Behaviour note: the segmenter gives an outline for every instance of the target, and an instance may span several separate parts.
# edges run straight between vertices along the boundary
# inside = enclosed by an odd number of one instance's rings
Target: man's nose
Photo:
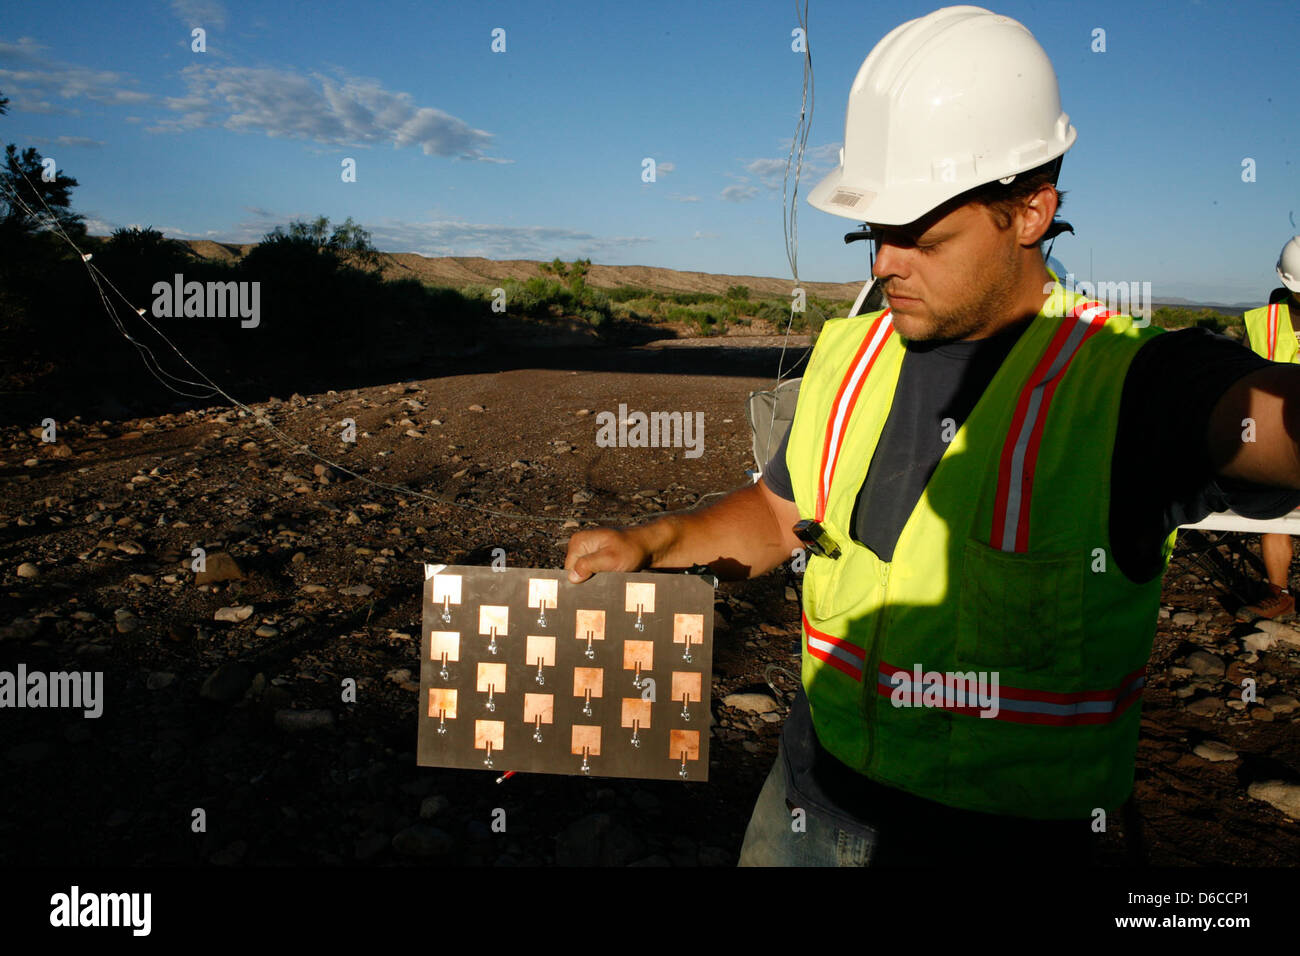
[[[871,274],[877,278],[882,278],[893,275],[904,276],[906,269],[906,251],[887,241],[878,241]]]

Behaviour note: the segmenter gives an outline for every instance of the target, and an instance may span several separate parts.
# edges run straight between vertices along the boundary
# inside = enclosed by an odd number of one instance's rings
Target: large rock
[[[1300,820],[1300,785],[1277,780],[1252,783],[1248,788],[1248,796],[1271,804],[1292,819]]]
[[[776,711],[778,707],[776,701],[766,694],[758,693],[730,694],[722,700],[724,706],[732,707],[749,713],[762,714]]]
[[[1223,676],[1225,672],[1225,663],[1221,658],[1202,650],[1197,650],[1190,653],[1187,657],[1186,662],[1193,672],[1199,676]]]
[[[1193,751],[1198,756],[1211,762],[1224,762],[1238,759],[1238,754],[1224,743],[1216,740],[1206,740],[1196,746]]]
[[[238,623],[248,619],[252,614],[254,610],[253,606],[249,605],[239,606],[224,607],[217,610],[214,615],[214,620],[220,622]]]
[[[24,562],[17,567],[17,576],[24,578],[36,578],[39,574],[39,570],[37,566],[30,562]]]
[[[245,576],[244,572],[232,556],[223,552],[217,552],[206,556],[205,569],[195,574],[195,583],[199,585],[234,580],[243,580]]]

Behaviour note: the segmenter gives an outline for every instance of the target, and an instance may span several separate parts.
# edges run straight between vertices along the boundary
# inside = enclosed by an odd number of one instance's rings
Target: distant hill
[[[791,279],[745,275],[723,275],[645,266],[616,266],[593,264],[586,277],[587,284],[598,288],[641,287],[663,292],[696,292],[725,294],[729,286],[744,285],[756,296],[789,296]],[[412,277],[429,284],[458,288],[468,285],[497,282],[510,278],[522,281],[547,274],[541,271],[542,260],[494,260],[478,257],[427,257],[412,253],[389,253],[385,255],[384,275],[388,278]],[[256,244],[220,243],[208,240],[189,240],[184,243],[202,257],[222,261],[233,261],[247,254]],[[803,286],[812,294],[831,300],[855,299],[861,288],[861,282],[836,283],[804,282]]]
[[[645,266],[617,266],[593,264],[587,276],[588,285],[600,288],[641,287],[661,292],[698,292],[724,295],[730,286],[745,285],[754,296],[788,296],[792,281],[787,278],[716,274]],[[497,282],[510,278],[522,281],[547,274],[541,271],[542,260],[495,260],[479,257],[427,257],[412,253],[386,253],[384,275],[388,278],[414,277],[428,284],[459,288],[469,285]],[[209,240],[188,240],[184,243],[204,258],[227,262],[243,258],[257,243],[222,243]],[[1207,308],[1238,315],[1261,304],[1257,302],[1228,304],[1195,301],[1179,297],[1163,297],[1152,305],[1192,309]],[[861,289],[861,282],[833,283],[805,281],[804,286],[811,293],[823,298],[835,300],[854,300]]]

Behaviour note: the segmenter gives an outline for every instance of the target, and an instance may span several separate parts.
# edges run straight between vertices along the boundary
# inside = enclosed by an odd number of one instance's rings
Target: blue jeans
[[[795,827],[797,816],[787,804],[783,754],[779,748],[777,757],[760,793],[746,831],[737,866],[867,866],[877,845],[874,831],[867,831],[861,835],[843,830],[832,822],[809,811],[802,811],[801,833]]]
[[[935,866],[952,853],[953,846],[963,846],[963,854],[987,855],[1006,864],[1037,863],[1056,866],[1092,865],[1092,836],[1086,821],[1045,825],[1032,821],[1011,821],[1006,818],[976,818],[957,824],[945,824],[927,811],[889,818],[887,835],[880,827],[852,831],[841,828],[833,819],[807,808],[798,814],[787,802],[783,749],[779,746],[776,760],[762,788],[747,828],[738,862],[738,866]]]

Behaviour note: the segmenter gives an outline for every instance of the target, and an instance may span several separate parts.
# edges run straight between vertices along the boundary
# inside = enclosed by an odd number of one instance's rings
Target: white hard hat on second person
[[[1285,244],[1280,254],[1276,268],[1278,274],[1284,286],[1294,293],[1300,293],[1300,236],[1295,236]]]
[[[1045,51],[1021,23],[976,6],[953,6],[904,23],[882,38],[861,65],[849,93],[841,164],[813,189],[808,200],[817,209],[853,220],[890,225],[908,224],[964,191],[1035,168],[1065,154],[1078,135],[1061,108],[1057,78]]]

